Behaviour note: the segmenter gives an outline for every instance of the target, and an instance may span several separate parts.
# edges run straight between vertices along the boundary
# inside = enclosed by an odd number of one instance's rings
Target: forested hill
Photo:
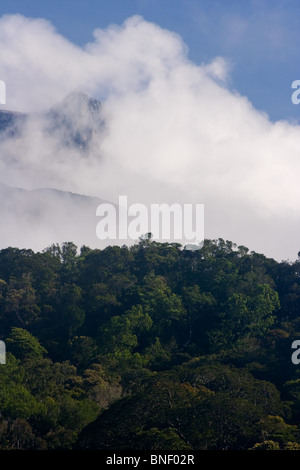
[[[0,251],[0,339],[6,343],[6,364],[0,364],[0,449],[149,449],[161,450],[210,449],[300,449],[300,366],[292,362],[292,343],[300,337],[300,262],[279,262],[224,240],[206,241],[201,249],[194,251],[184,250],[178,245],[157,243],[145,238],[132,247],[109,247],[103,250],[92,250],[84,245],[80,250],[71,242],[52,246],[41,252],[8,248]]]

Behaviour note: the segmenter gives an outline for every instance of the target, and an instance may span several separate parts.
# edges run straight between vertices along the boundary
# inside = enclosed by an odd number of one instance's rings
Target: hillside
[[[0,339],[6,342],[7,363],[0,366],[0,449],[106,449],[169,450],[300,449],[299,366],[292,362],[292,342],[299,338],[300,296],[299,262],[281,263],[225,240],[206,240],[203,247],[196,251],[184,250],[178,245],[156,243],[146,238],[131,247],[108,247],[102,250],[94,250],[84,246],[79,250],[72,242],[50,246],[42,252],[7,248],[0,251]]]

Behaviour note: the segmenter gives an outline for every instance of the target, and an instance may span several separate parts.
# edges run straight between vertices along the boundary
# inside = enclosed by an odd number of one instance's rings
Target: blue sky
[[[188,47],[190,59],[198,64],[212,59],[216,56],[222,56],[231,62],[232,67],[229,87],[248,97],[255,107],[268,113],[271,120],[290,119],[299,121],[300,107],[291,103],[291,83],[300,77],[300,0],[141,0],[17,0],[2,0],[0,6],[0,15],[16,13],[35,18],[41,17],[51,21],[59,33],[80,46],[93,40],[92,31],[98,27],[105,28],[111,23],[122,24],[125,19],[136,14],[142,15],[145,19],[180,35]]]

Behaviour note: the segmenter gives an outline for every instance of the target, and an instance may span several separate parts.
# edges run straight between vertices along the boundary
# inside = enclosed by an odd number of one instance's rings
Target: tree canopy
[[[177,244],[157,243],[147,236],[131,247],[110,246],[102,250],[75,246],[71,241],[60,245],[55,244],[38,253],[10,247],[0,251],[0,339],[6,344],[6,364],[0,364],[0,449],[85,449],[228,450],[232,449],[257,450],[294,450],[300,448],[300,369],[291,361],[293,340],[300,339],[300,262],[278,262],[222,239],[206,241],[198,250],[190,251]]]

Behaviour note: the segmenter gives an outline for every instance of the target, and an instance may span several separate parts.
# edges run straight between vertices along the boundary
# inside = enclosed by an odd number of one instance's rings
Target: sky
[[[127,194],[132,202],[205,203],[205,232],[207,238],[224,238],[279,259],[295,259],[299,250],[300,208],[300,135],[299,118],[300,106],[292,103],[292,82],[300,79],[299,35],[300,3],[296,0],[203,0],[183,0],[73,1],[2,0],[0,7],[0,79],[5,81],[7,89],[7,103],[1,109],[38,113],[60,102],[69,92],[80,90],[102,101],[106,128],[105,133],[95,140],[93,148],[88,157],[68,152],[54,139],[45,135],[42,120],[32,120],[22,141],[0,144],[0,182],[27,189],[49,187],[117,201],[120,194]]]
[[[1,0],[0,9],[0,16],[7,14],[21,14],[27,17],[47,19],[54,25],[58,33],[64,36],[72,42],[81,46],[93,40],[93,31],[97,28],[105,28],[112,23],[121,24],[128,18],[134,15],[140,15],[145,19],[180,35],[187,47],[189,58],[198,65],[220,55],[231,63],[230,86],[249,98],[256,108],[267,112],[272,120],[287,119],[295,119],[299,122],[299,110],[291,101],[291,83],[300,77],[299,55],[300,31],[300,5],[299,0],[137,0],[57,0]]]

